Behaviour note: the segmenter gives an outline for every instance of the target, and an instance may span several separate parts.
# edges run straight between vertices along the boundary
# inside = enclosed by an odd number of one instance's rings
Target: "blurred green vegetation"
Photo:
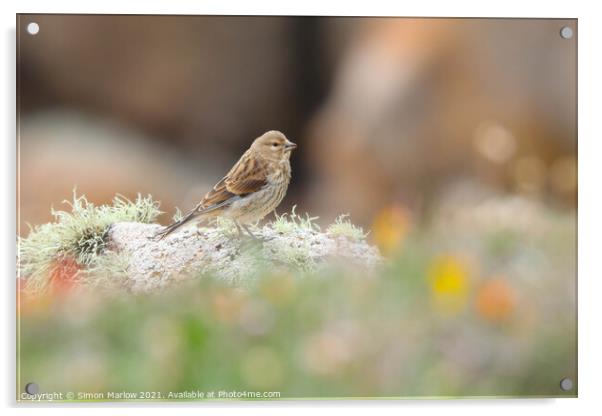
[[[475,396],[575,396],[577,391],[574,215],[537,212],[542,222],[522,231],[498,219],[491,225],[481,219],[461,233],[449,225],[409,230],[395,250],[391,249],[383,267],[370,276],[339,266],[316,272],[266,270],[248,278],[253,283],[241,290],[209,276],[151,295],[100,295],[89,290],[74,290],[61,296],[42,295],[22,301],[20,310],[19,383],[37,382],[41,392],[59,391],[66,392],[150,391],[163,393],[189,391],[279,391],[281,398]],[[561,392],[558,383],[566,376],[576,382],[573,391]],[[384,232],[376,228],[373,238]]]

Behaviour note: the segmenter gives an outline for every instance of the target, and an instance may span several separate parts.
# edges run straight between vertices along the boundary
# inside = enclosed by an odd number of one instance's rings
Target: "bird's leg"
[[[259,238],[254,235],[247,226],[246,224],[241,224],[244,229],[248,234],[250,236],[254,239],[257,240],[259,240]]]
[[[261,241],[256,237],[251,232],[245,225],[238,222],[238,221],[234,220],[234,222],[238,230],[239,234],[239,238],[243,243],[244,247],[249,245],[247,244],[256,245],[258,241]],[[246,234],[243,232],[243,228],[245,229],[247,233]]]
[[[254,240],[261,240],[253,234],[246,225],[238,222],[239,221],[234,220],[234,222],[237,228],[239,235],[239,237],[249,237],[253,239]],[[246,235],[243,231],[243,228],[246,232]]]
[[[244,235],[243,231],[238,221],[234,220],[234,223],[238,231],[238,233],[239,237],[243,237]]]
[[[269,241],[273,238],[271,237],[258,237],[252,233],[248,227],[244,224],[242,224],[242,226],[253,239],[264,242]]]
[[[265,241],[265,239],[263,238],[258,237],[249,229],[247,225],[243,223],[239,223],[238,221],[234,221],[236,225],[239,232],[239,236],[241,237],[245,236],[245,234],[242,232],[243,228],[246,232],[246,237],[247,236],[254,240],[259,241]]]
[[[270,240],[270,238],[259,237],[254,234],[248,227],[247,225],[243,223],[239,223],[239,222],[235,220],[234,222],[237,228],[239,233],[239,237],[249,237],[254,240],[257,241],[261,241],[265,242]],[[246,231],[246,236],[244,232],[243,234],[243,229]]]

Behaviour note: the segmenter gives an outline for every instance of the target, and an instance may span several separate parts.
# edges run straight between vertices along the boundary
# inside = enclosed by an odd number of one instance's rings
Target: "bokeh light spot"
[[[466,304],[469,292],[470,275],[468,263],[458,256],[452,255],[442,255],[435,258],[431,264],[428,275],[432,296],[434,303],[437,308],[449,313],[459,312]]]
[[[281,383],[283,379],[284,371],[282,361],[273,349],[266,347],[256,347],[247,351],[242,360],[240,370],[242,379],[248,383],[250,387],[262,389],[273,388]]]
[[[493,163],[500,164],[508,161],[514,154],[517,148],[516,139],[510,131],[500,124],[489,122],[485,122],[478,126],[475,133],[474,144],[479,154],[486,159]]]
[[[395,204],[384,208],[378,213],[373,222],[372,228],[374,239],[384,254],[390,254],[401,246],[410,228],[410,214],[407,208],[399,204]]]
[[[476,297],[476,308],[479,315],[483,318],[491,322],[500,322],[508,319],[512,314],[516,306],[516,293],[513,287],[511,287],[507,280],[500,278],[495,278],[487,280],[478,290]]]

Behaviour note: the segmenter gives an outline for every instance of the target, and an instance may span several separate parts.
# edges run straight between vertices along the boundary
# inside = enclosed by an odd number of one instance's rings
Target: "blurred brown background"
[[[187,211],[226,172],[255,137],[269,129],[279,129],[300,146],[293,156],[293,182],[280,213],[294,205],[327,221],[342,213],[350,213],[354,221],[367,226],[384,206],[403,205],[418,219],[427,219],[432,209],[458,187],[524,195],[561,210],[573,209],[576,202],[576,20],[498,19],[439,19],[283,17],[29,15],[27,15],[18,16],[18,83],[21,223],[37,224],[50,220],[49,207],[59,208],[75,188],[96,203],[108,203],[116,192],[133,198],[139,191],[161,200],[166,224],[177,206]],[[570,41],[559,37],[561,27],[572,26],[575,35]],[[24,30],[32,20],[40,24],[40,32],[33,37]]]

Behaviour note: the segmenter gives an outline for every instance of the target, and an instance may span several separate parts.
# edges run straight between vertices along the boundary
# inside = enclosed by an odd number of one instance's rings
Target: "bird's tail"
[[[193,219],[200,213],[194,210],[181,219],[167,226],[157,233],[157,234],[154,236],[160,240],[164,238],[168,235]]]
[[[167,226],[156,234],[156,237],[160,240],[179,228],[188,222],[195,218],[205,214],[219,212],[219,210],[225,206],[229,205],[233,200],[233,198],[231,198],[222,202],[208,207],[204,207],[200,204],[194,209],[181,219]],[[240,198],[237,195],[235,198],[236,199]]]

